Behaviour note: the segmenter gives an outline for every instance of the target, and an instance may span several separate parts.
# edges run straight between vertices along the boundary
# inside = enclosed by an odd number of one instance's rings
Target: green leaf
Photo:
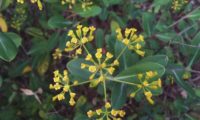
[[[134,82],[135,77],[136,79],[137,74],[142,73],[144,73],[148,71],[155,71],[159,74],[155,77],[160,78],[165,72],[165,67],[162,65],[157,63],[151,62],[142,62],[144,63],[140,63],[127,68],[127,69],[118,74],[115,78],[115,79],[129,81],[130,83],[130,81]]]
[[[101,13],[101,11],[102,11],[100,7],[96,5],[93,5],[87,8],[83,9],[81,5],[79,4],[78,4],[74,6],[73,10],[82,17],[87,17],[85,18],[92,17],[93,17]]]
[[[50,51],[54,48],[55,48],[59,41],[60,37],[60,33],[58,32],[53,34],[49,37],[48,42],[48,50]]]
[[[154,28],[154,22],[153,24],[154,20],[154,15],[153,14],[149,12],[146,12],[142,14],[142,25],[145,33],[149,36],[151,36],[153,32]]]
[[[27,34],[37,38],[44,39],[45,39],[44,36],[44,35],[43,31],[39,28],[34,27],[30,27],[25,30],[25,31]]]
[[[18,49],[17,48],[17,47],[13,41],[13,40],[9,38],[6,34],[2,33],[0,33],[0,58],[8,62],[9,62],[15,58],[17,54]]]
[[[156,37],[160,39],[159,40],[163,41],[164,42],[168,42],[174,39],[175,36],[177,36],[176,33],[172,32],[174,33],[170,32],[168,33],[156,34]]]
[[[22,39],[18,34],[11,32],[6,32],[8,33],[4,33],[15,43],[16,47],[19,47],[21,45]]]
[[[193,97],[197,97],[196,96],[195,92],[191,86],[183,81],[176,72],[177,71],[173,70],[172,71],[176,79],[175,78],[175,82],[185,90],[186,90],[187,93]]]
[[[116,29],[121,27],[119,25],[116,21],[112,20],[111,23],[111,28],[112,32],[115,32]]]
[[[104,31],[101,29],[97,29],[95,33],[95,39],[96,45],[98,48],[102,48],[104,43]]]
[[[120,59],[119,57],[119,61],[121,64],[119,66],[120,70],[123,70],[127,68],[127,67],[132,65],[137,62],[138,59],[137,56],[132,54],[130,50],[128,50],[128,49],[124,44],[119,41],[116,41],[115,44],[115,57],[117,57],[121,54]],[[122,55],[121,53],[122,51],[123,53]]]
[[[46,41],[36,40],[38,41],[34,43],[31,48],[28,52],[28,54],[35,54],[33,55],[43,54],[49,51],[48,48],[49,47],[45,47],[43,46],[48,46],[48,41]]]
[[[67,27],[67,26],[72,24],[72,22],[71,21],[67,21],[63,16],[58,15],[56,16],[52,16],[48,21],[48,26],[53,29],[58,28],[62,28]]]
[[[121,19],[123,18],[119,16],[114,12],[110,12],[110,18],[111,16],[113,20],[114,19],[120,26],[120,27],[125,28],[126,27],[126,23],[125,20]]]
[[[111,98],[112,108],[117,109],[119,109],[125,104],[127,95],[127,88],[126,90],[127,86],[126,84],[114,83],[111,90]]]
[[[165,73],[165,67],[157,63],[149,62],[142,62],[144,63],[137,64],[130,67],[129,67],[120,73],[115,77],[113,79],[120,81],[124,81],[134,83],[139,83],[139,82],[136,78],[137,74],[140,73],[144,73],[148,71],[154,71],[158,72],[158,75],[154,77],[151,81],[153,80],[157,80],[159,78]],[[128,86],[123,84],[117,84],[117,85],[113,87],[111,95],[112,104],[115,108],[119,108],[123,106],[125,104],[126,98],[128,91]],[[163,91],[160,89],[156,90],[152,90],[152,93],[155,95],[157,95],[161,93]],[[132,86],[133,88],[135,87],[133,86]]]
[[[88,61],[83,60],[85,59],[78,58],[76,59],[74,59],[72,60],[67,63],[67,67],[71,74],[79,78],[86,79],[86,80],[89,79],[90,74],[91,74],[88,70],[84,69],[81,69],[81,63],[84,63],[89,64]]]
[[[166,66],[169,60],[167,56],[165,55],[156,55],[152,56],[149,56],[145,58],[140,61],[139,62],[139,63],[148,62],[152,62],[160,64],[164,66]]]
[[[1,0],[0,3],[0,11],[1,11],[7,8],[13,1],[14,0]]]
[[[194,20],[200,20],[200,9],[197,9],[195,10],[191,13],[188,15],[187,14],[187,18]]]
[[[117,4],[121,2],[121,0],[103,0],[103,4],[104,3],[106,7]]]

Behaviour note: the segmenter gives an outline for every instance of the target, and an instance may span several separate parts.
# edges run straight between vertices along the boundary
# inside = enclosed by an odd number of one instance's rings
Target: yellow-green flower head
[[[92,26],[90,27],[83,27],[82,25],[78,25],[76,30],[75,31],[71,30],[69,30],[68,35],[70,38],[71,36],[71,40],[66,43],[66,47],[65,50],[66,52],[70,52],[76,50],[75,53],[77,55],[83,54],[82,53],[82,49],[83,45],[84,45],[89,42],[90,42],[94,39],[94,35],[93,35],[96,28]]]
[[[90,54],[87,55],[85,59],[87,61],[89,61],[93,64],[87,64],[83,63],[81,64],[81,68],[84,69],[86,68],[92,73],[90,77],[88,78],[90,79],[94,79],[95,75],[99,73],[100,74],[99,78],[98,76],[99,82],[103,80],[104,80],[105,73],[106,75],[107,73],[112,75],[113,74],[115,70],[115,66],[118,66],[119,64],[118,60],[114,60],[113,62],[109,64],[109,62],[113,57],[113,55],[109,52],[108,52],[104,55],[103,56],[102,49],[103,48],[98,48],[95,54],[95,57],[94,57]]]
[[[40,10],[44,9],[43,8],[41,0],[30,0],[31,2],[31,3],[35,4],[33,3],[37,3],[37,5],[39,9]],[[23,4],[25,0],[17,0],[17,2]]]
[[[104,108],[100,108],[93,111],[91,110],[88,111],[87,114],[89,118],[93,118],[98,117],[99,119],[97,120],[102,120],[106,118],[107,115],[109,119],[118,120],[123,120],[121,119],[125,116],[126,112],[124,110],[120,110],[112,109],[111,104],[108,102],[106,102]]]
[[[68,75],[68,71],[66,70],[64,70],[62,74],[58,71],[60,70],[55,70],[54,72],[54,76],[53,81],[54,79],[54,84],[51,84],[50,83],[49,88],[54,90],[56,91],[60,90],[58,91],[62,91],[60,93],[53,97],[53,101],[57,100],[60,101],[65,99],[65,93],[69,92],[70,97],[69,104],[72,106],[74,106],[76,102],[75,103],[74,97],[75,99],[76,94],[72,92],[70,88],[71,88],[71,87]]]
[[[171,7],[173,11],[179,11],[184,5],[188,3],[188,0],[173,0],[172,2],[172,6]]]
[[[56,50],[55,48],[55,52],[51,55],[53,55],[53,59],[58,60],[56,59],[60,60],[62,56],[62,52],[58,47]]]
[[[23,4],[24,2],[24,0],[17,0],[17,2]]]
[[[69,9],[73,9],[71,8],[75,5],[76,1],[77,0],[61,0],[61,3],[62,5],[67,4],[69,5]]]
[[[90,0],[82,0],[81,6],[85,12],[86,9],[90,9],[90,6],[94,3]]]
[[[136,28],[126,28],[124,32],[124,36],[121,29],[119,27],[116,31],[117,37],[117,39],[127,46],[130,50],[134,50],[138,55],[143,56],[144,56],[145,53],[142,49],[141,51],[142,47],[142,43],[144,43],[144,37],[142,35],[138,35],[136,34],[137,30]]]
[[[159,74],[155,71],[149,71],[145,73],[139,73],[137,76],[139,83],[135,85],[137,85],[137,89],[129,95],[131,96],[129,97],[135,97],[135,96],[137,93],[138,92],[141,90],[143,91],[145,96],[147,100],[150,104],[154,104],[154,102],[152,98],[153,95],[151,91],[154,90],[158,89],[162,87],[162,82],[160,78],[155,81],[156,80],[152,81],[150,80],[152,79],[158,75]]]

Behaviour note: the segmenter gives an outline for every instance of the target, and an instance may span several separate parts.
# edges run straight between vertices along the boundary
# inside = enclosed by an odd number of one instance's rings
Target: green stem
[[[104,93],[104,99],[106,105],[107,100],[107,96],[106,87],[106,83],[104,79],[103,83]],[[108,111],[106,107],[106,119],[109,120]]]
[[[119,59],[121,56],[125,51],[127,47],[128,46],[124,47],[122,51],[120,53],[116,59]]]
[[[91,54],[90,53],[84,44],[82,45],[85,50],[87,53],[87,54]]]
[[[194,61],[196,58],[200,50],[200,48],[197,48],[197,49],[189,64],[186,68],[186,69],[190,69],[192,66],[194,62]],[[200,47],[200,43],[198,46]]]
[[[70,85],[71,87],[76,86],[82,85],[92,82],[90,81],[83,81],[85,82],[81,82],[75,85]]]
[[[137,86],[138,84],[133,83],[124,81],[121,81],[114,78],[108,78],[107,76],[107,79],[115,82],[122,83],[126,84],[131,85]]]

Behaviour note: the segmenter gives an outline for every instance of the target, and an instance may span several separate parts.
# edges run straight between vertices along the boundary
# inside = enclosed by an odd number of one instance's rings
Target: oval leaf
[[[18,50],[17,49],[16,45],[15,44],[8,36],[3,33],[0,33],[0,58],[4,60],[9,62],[14,59],[16,55]]]

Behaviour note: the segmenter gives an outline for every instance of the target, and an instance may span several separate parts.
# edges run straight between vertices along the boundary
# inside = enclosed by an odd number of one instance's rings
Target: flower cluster
[[[89,64],[83,63],[81,65],[81,69],[85,69],[86,68],[92,73],[89,78],[90,80],[94,79],[95,75],[100,74],[100,75],[97,79],[97,83],[101,82],[99,81],[103,81],[105,80],[105,76],[108,72],[111,76],[113,74],[115,70],[115,66],[118,66],[119,64],[118,60],[117,59],[113,61],[113,62],[109,64],[109,60],[113,58],[113,56],[110,52],[106,52],[106,56],[104,58],[102,51],[103,53],[102,48],[98,48],[95,55],[95,58],[90,54],[87,55],[85,59],[85,60],[90,62],[93,64]]]
[[[33,3],[37,3],[37,5],[40,11],[41,10],[43,9],[42,2],[39,0],[30,0],[31,2],[31,3],[35,4]],[[24,0],[17,0],[17,2],[23,4],[24,2]]]
[[[56,48],[54,53],[52,54],[55,61],[56,60],[59,59],[57,60],[61,59],[62,55],[62,51],[58,48]]]
[[[67,4],[69,5],[69,9],[72,9],[74,5],[78,2],[80,2],[76,0],[61,0],[61,3],[62,5]],[[90,0],[82,0],[80,1],[81,3],[81,8],[82,6],[83,10],[87,10],[85,9],[89,8],[89,6],[90,6],[94,3]]]
[[[84,11],[88,8],[90,8],[90,6],[94,3],[90,0],[83,0],[82,3],[81,7],[82,7]]]
[[[76,50],[75,53],[77,55],[83,54],[82,53],[82,49],[83,45],[93,40],[94,39],[94,35],[93,34],[96,28],[92,26],[90,27],[83,27],[82,25],[78,25],[77,28],[77,30],[76,31],[70,30],[69,29],[68,36],[71,37],[71,40],[66,43],[66,46],[65,51],[68,52]]]
[[[172,5],[172,7],[170,7],[174,10],[172,11],[177,11],[181,9],[184,5],[188,3],[188,0],[173,0]]]
[[[151,82],[150,80],[155,77],[158,73],[154,71],[149,71],[144,74],[140,73],[137,75],[138,81],[139,79],[139,84],[137,84],[137,90],[131,93],[130,96],[133,97],[141,90],[143,90],[144,94],[146,98],[150,104],[154,104],[154,101],[152,99],[153,94],[152,94],[151,90],[154,90],[162,87],[162,82],[160,78],[158,80]]]
[[[76,94],[71,91],[70,86],[71,88],[69,79],[68,75],[68,71],[66,70],[63,71],[63,74],[62,74],[57,70],[54,71],[54,76],[53,81],[54,79],[54,84],[50,84],[49,87],[51,89],[53,89],[57,91],[62,91],[59,94],[53,97],[53,101],[57,100],[60,101],[65,99],[65,93],[69,92],[70,98],[69,104],[72,106],[76,105],[75,104],[75,100],[74,99]],[[78,83],[73,83],[76,84]]]
[[[24,2],[24,0],[17,0],[17,2],[23,4]]]
[[[138,35],[136,34],[137,30],[136,28],[126,28],[124,33],[124,37],[123,35],[121,31],[122,31],[119,27],[116,31],[117,37],[117,39],[127,46],[129,48],[127,49],[134,50],[138,55],[143,56],[144,56],[145,52],[141,50],[142,46],[142,44],[144,41],[144,37],[142,35]]]
[[[73,6],[76,2],[76,0],[61,0],[61,3],[62,5],[67,4],[69,5],[69,9],[72,9]]]
[[[126,114],[124,110],[121,110],[111,109],[111,106],[109,102],[106,102],[105,106],[103,107],[105,108],[99,109],[94,110],[96,111],[89,110],[87,113],[87,114],[89,118],[95,117],[97,118],[98,116],[98,119],[96,120],[103,120],[105,116],[106,117],[107,115],[107,120],[111,119],[114,120],[121,120],[121,117],[122,119],[125,115]]]
[[[27,9],[26,11],[25,5],[21,4],[17,4],[14,10],[13,14],[11,18],[11,21],[10,26],[15,29],[19,31],[21,28],[23,24],[26,20],[28,16],[27,13]]]

